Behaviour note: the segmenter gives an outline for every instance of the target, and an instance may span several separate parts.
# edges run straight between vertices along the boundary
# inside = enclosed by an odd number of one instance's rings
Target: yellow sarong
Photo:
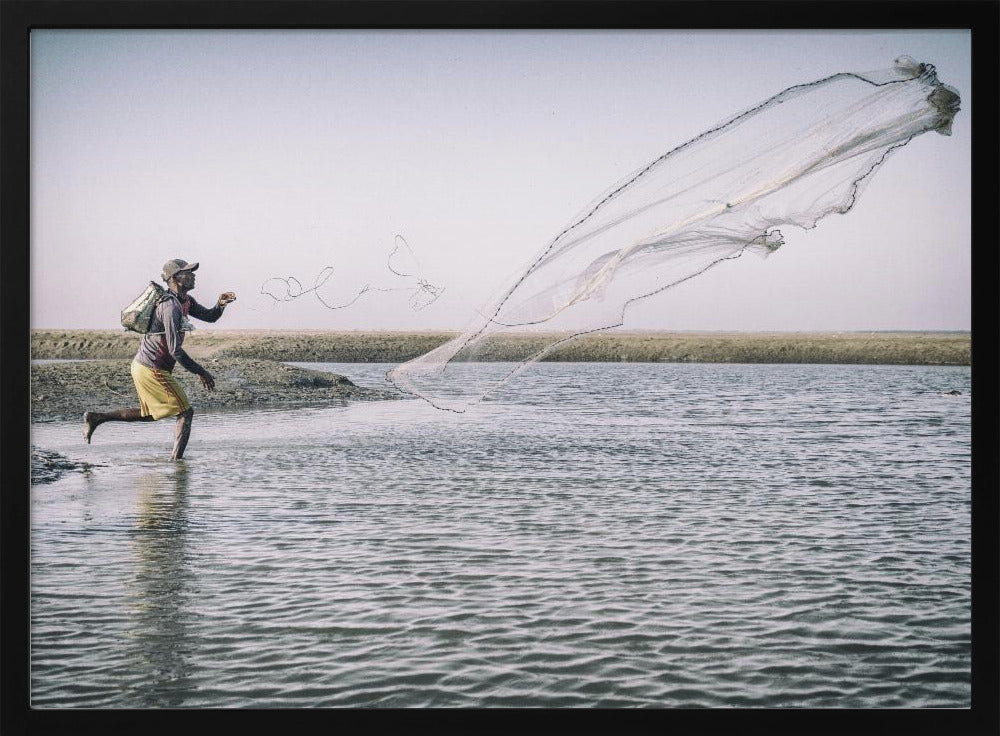
[[[183,389],[170,372],[147,367],[133,360],[131,364],[131,373],[139,398],[141,415],[151,416],[156,420],[177,415],[192,407]]]

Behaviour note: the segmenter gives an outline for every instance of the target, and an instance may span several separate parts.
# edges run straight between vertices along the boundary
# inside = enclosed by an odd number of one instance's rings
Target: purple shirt
[[[207,322],[216,322],[222,314],[223,308],[217,305],[208,310],[188,295],[182,303],[173,292],[167,292],[157,305],[152,318],[149,332],[144,334],[137,353],[134,360],[144,366],[171,372],[178,361],[186,370],[199,375],[206,371],[182,349],[184,334],[181,328],[183,318],[188,315]]]

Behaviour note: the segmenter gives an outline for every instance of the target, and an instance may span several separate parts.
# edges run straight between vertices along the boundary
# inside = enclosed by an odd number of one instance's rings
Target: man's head
[[[196,262],[190,264],[182,259],[172,259],[164,264],[162,274],[163,280],[169,284],[172,280],[188,289],[193,288],[194,284],[194,273],[200,265]]]

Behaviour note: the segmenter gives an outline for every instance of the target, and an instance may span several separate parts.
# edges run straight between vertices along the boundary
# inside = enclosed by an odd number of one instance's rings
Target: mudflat
[[[312,405],[398,398],[399,393],[386,389],[357,386],[343,376],[289,366],[277,361],[224,357],[202,359],[201,363],[216,379],[215,391],[207,391],[194,374],[178,368],[174,373],[196,409],[278,405]],[[83,412],[89,410],[105,411],[139,405],[130,372],[131,355],[128,359],[117,358],[37,365],[31,367],[31,420],[35,422],[82,419]]]

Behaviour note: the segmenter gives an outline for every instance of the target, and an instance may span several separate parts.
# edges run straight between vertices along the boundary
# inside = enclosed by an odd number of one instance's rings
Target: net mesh
[[[496,390],[527,365],[575,337],[622,325],[629,305],[699,275],[715,265],[749,251],[765,256],[784,244],[779,226],[789,225],[811,229],[825,216],[850,210],[872,173],[897,149],[927,130],[948,135],[960,102],[957,91],[938,81],[934,67],[901,56],[889,70],[863,73],[842,73],[787,89],[669,151],[614,185],[589,204],[530,261],[455,339],[389,372],[386,377],[402,391],[421,397],[437,407],[460,412]],[[472,371],[465,363],[504,360]]]

